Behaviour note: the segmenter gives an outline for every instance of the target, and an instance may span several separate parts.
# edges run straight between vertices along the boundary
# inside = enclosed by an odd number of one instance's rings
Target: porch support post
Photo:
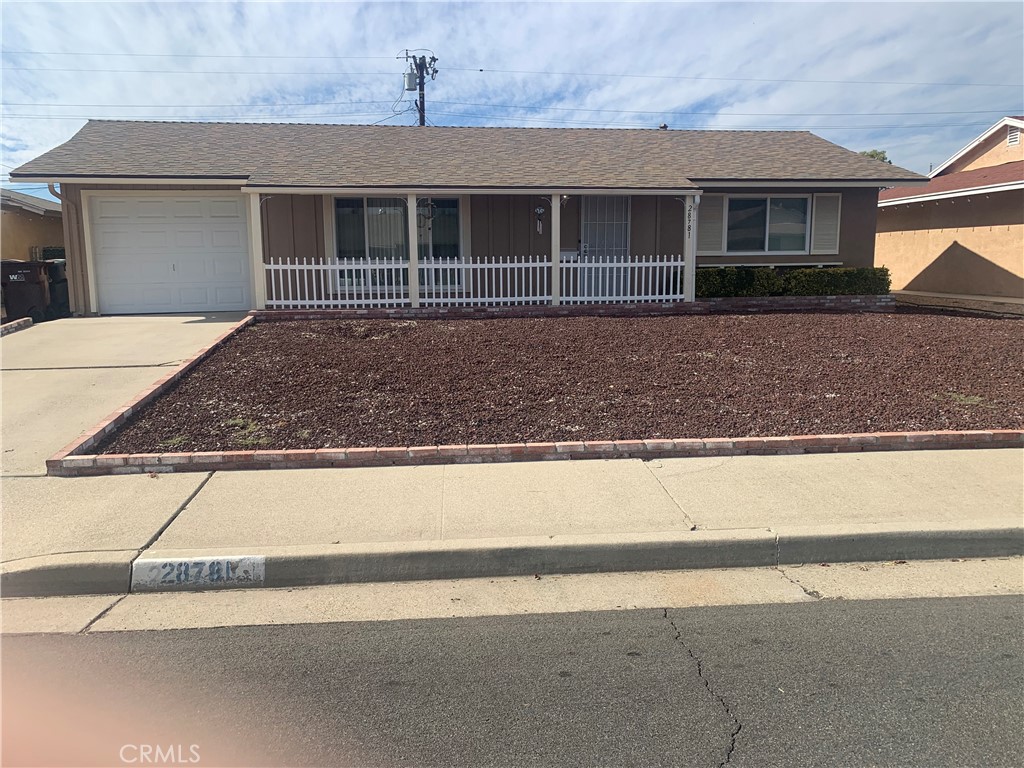
[[[560,230],[561,194],[551,195],[551,259],[552,263],[551,284],[551,304],[555,306],[559,305],[561,296],[560,275],[560,245],[561,241]]]
[[[266,309],[267,295],[266,285],[267,281],[263,249],[261,203],[261,196],[258,192],[248,194],[249,202],[249,242],[252,276],[252,302],[255,309],[260,310]]]
[[[420,306],[420,292],[418,268],[418,232],[417,199],[415,194],[407,195],[408,225],[409,263],[408,288],[411,305],[414,309]]]
[[[695,301],[696,262],[697,214],[701,195],[686,195],[684,199],[685,210],[683,255],[684,259],[683,284],[683,300],[689,302]]]

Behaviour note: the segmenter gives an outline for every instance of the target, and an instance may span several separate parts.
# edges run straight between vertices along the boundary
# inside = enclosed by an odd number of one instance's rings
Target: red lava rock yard
[[[1024,322],[1006,319],[899,311],[890,313],[840,314],[811,313],[620,318],[602,317],[471,320],[334,320],[257,322],[241,331],[99,447],[102,454],[671,438],[696,438],[850,433],[855,432],[1024,428]]]

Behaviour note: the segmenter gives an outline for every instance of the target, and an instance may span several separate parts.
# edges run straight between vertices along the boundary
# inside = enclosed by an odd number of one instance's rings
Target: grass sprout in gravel
[[[391,321],[377,320],[259,322],[240,332],[100,447],[104,453],[164,452],[588,440],[761,436],[887,431],[1024,428],[1024,321],[900,310],[885,314],[778,314],[657,317]]]

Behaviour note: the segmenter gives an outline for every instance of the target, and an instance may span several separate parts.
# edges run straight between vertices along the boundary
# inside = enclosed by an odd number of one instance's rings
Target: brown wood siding
[[[323,195],[284,195],[274,194],[264,196],[261,202],[264,261],[274,258],[289,261],[296,259],[324,260],[324,236]]]
[[[62,199],[62,207],[67,274],[69,283],[69,295],[72,313],[77,316],[96,314],[96,310],[90,303],[88,286],[89,280],[85,246],[86,240],[82,201],[82,192],[115,193],[138,191],[164,191],[171,193],[186,191],[225,191],[240,192],[239,187],[230,186],[188,185],[169,186],[137,184],[130,185],[60,184],[59,189]]]

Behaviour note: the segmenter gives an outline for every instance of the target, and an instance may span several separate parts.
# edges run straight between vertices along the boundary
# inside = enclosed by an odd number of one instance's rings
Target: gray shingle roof
[[[488,128],[183,122],[89,121],[72,139],[13,171],[11,177],[237,178],[255,186],[684,189],[709,181],[863,181],[894,182],[924,179],[918,174],[864,157],[807,132],[544,128]]]

